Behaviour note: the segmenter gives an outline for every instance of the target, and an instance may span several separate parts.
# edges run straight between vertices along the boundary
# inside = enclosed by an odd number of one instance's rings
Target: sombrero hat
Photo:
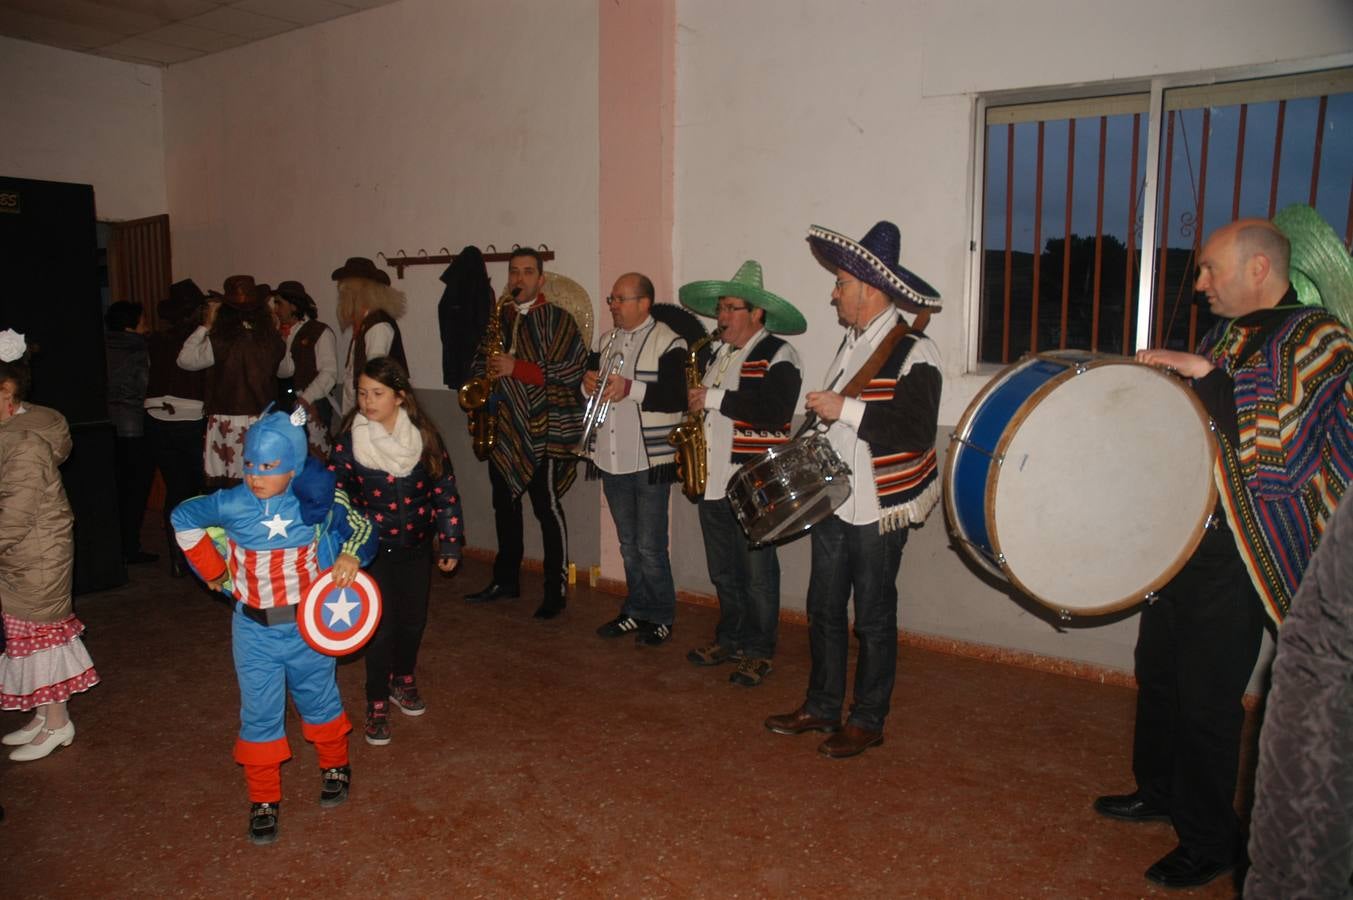
[[[1273,223],[1288,239],[1291,245],[1289,279],[1302,304],[1324,306],[1348,326],[1353,318],[1353,259],[1335,231],[1316,210],[1306,204],[1295,204],[1280,211],[1273,219]]]
[[[730,281],[707,280],[688,283],[679,289],[679,300],[683,305],[704,316],[715,317],[718,299],[722,297],[736,297],[765,311],[765,328],[772,333],[797,334],[806,331],[806,319],[790,302],[764,289],[761,264],[754,260],[746,260]]]
[[[896,300],[925,309],[938,310],[942,304],[939,292],[923,279],[900,264],[900,232],[896,224],[880,220],[861,240],[856,241],[836,232],[815,225],[810,227],[807,239],[815,256],[822,265],[832,271],[843,269],[861,281],[881,290]]]

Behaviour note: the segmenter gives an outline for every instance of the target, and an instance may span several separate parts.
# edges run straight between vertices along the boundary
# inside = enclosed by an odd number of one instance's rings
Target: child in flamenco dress
[[[36,712],[26,725],[0,738],[4,745],[16,747],[8,756],[15,761],[36,761],[73,742],[75,730],[66,708],[68,698],[100,682],[80,636],[85,626],[74,616],[71,594],[73,567],[73,517],[58,468],[72,448],[68,426],[60,412],[26,402],[30,384],[23,337],[8,329],[0,334],[0,605],[6,636],[5,652],[0,655],[0,708]]]

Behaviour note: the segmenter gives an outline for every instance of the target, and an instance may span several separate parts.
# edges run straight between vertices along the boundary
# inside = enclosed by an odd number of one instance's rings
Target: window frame
[[[1146,118],[1146,157],[1143,161],[1144,190],[1141,204],[1142,228],[1136,315],[1133,321],[1132,346],[1149,346],[1155,315],[1154,293],[1157,278],[1156,263],[1158,236],[1160,157],[1166,110],[1166,92],[1183,89],[1203,89],[1211,85],[1294,76],[1316,76],[1324,70],[1353,68],[1353,52],[1324,57],[1155,76],[1148,79],[1132,79],[1029,90],[984,92],[973,96],[970,156],[969,191],[971,199],[968,228],[969,262],[965,276],[964,303],[964,373],[988,376],[1001,370],[1005,365],[979,361],[984,250],[983,245],[988,121],[987,112],[994,107],[1077,101],[1111,100],[1119,95],[1149,94]]]

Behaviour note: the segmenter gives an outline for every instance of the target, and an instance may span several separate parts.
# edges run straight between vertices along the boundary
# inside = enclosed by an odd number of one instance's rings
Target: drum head
[[[1099,362],[1061,377],[1031,398],[1006,428],[997,451],[1001,462],[987,490],[987,514],[993,546],[1009,578],[1025,592],[1063,614],[1106,613],[1132,605],[1170,580],[1197,546],[1217,498],[1211,472],[1217,451],[1204,410],[1190,389],[1173,376],[1124,360]]]

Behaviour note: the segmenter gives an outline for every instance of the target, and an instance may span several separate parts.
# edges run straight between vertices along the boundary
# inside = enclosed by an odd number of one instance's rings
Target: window
[[[1140,345],[1192,348],[1212,320],[1205,305],[1193,303],[1194,260],[1202,238],[1215,227],[1242,216],[1268,217],[1290,203],[1311,203],[1348,239],[1353,235],[1353,69],[1174,89],[1159,87],[1161,122],[1151,128],[1152,92],[1057,102],[986,107],[985,114],[976,362],[1006,364],[1029,352],[1067,348],[1128,355]],[[1154,132],[1159,135],[1157,165],[1146,150]],[[1149,316],[1138,309],[1144,295],[1148,296]],[[1156,223],[1145,246],[1142,230]],[[1143,265],[1153,273],[1142,285]]]

